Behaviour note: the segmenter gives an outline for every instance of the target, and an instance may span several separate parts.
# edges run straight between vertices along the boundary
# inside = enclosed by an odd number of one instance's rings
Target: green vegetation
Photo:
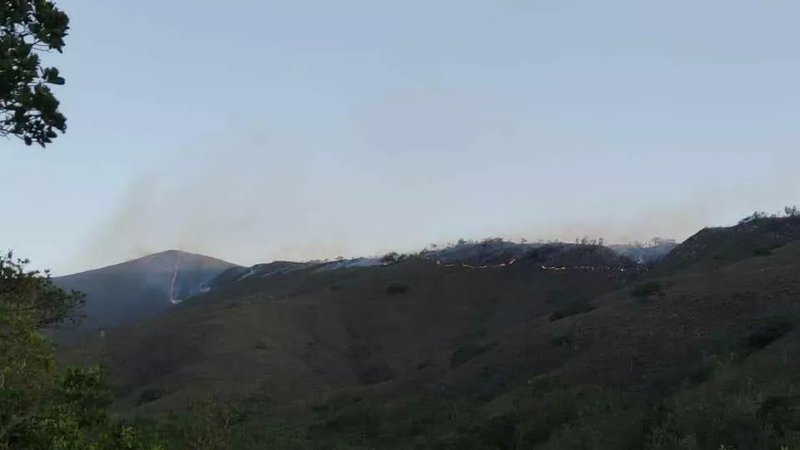
[[[796,396],[797,381],[779,377],[762,383],[755,383],[750,369],[728,364],[717,364],[709,381],[699,384],[686,384],[662,398],[652,398],[635,391],[621,391],[593,385],[564,386],[559,384],[525,385],[510,390],[495,401],[483,402],[469,396],[414,396],[391,401],[344,395],[332,399],[315,409],[313,415],[303,422],[291,424],[262,409],[244,414],[230,428],[232,448],[249,449],[263,448],[280,449],[463,449],[485,450],[510,449],[686,450],[753,449],[776,450],[800,448],[800,414],[800,397]],[[257,443],[247,439],[255,435],[265,438]]]
[[[653,397],[636,390],[617,390],[594,385],[566,385],[561,382],[523,383],[486,402],[468,395],[435,394],[406,396],[401,399],[383,399],[353,394],[340,394],[322,403],[302,418],[288,419],[276,413],[270,404],[252,399],[241,404],[237,410],[208,407],[203,415],[193,415],[191,424],[174,416],[149,424],[154,430],[173,427],[176,441],[185,446],[194,443],[185,435],[201,436],[216,448],[293,450],[308,449],[429,449],[456,450],[537,449],[580,450],[589,448],[600,450],[686,450],[753,449],[776,450],[800,448],[800,417],[797,413],[800,399],[796,394],[799,380],[780,375],[761,380],[748,366],[716,363],[708,380],[700,383],[686,383],[660,397]]]
[[[729,326],[727,330],[716,337],[715,351],[722,354],[726,354],[736,358],[746,357],[769,346],[793,330],[797,319],[795,314],[786,311],[786,313],[767,316],[749,320]]]
[[[16,136],[28,145],[36,143],[44,147],[56,137],[58,132],[66,132],[66,118],[59,110],[59,102],[52,93],[49,85],[63,85],[65,81],[55,67],[43,67],[39,54],[52,51],[63,52],[70,19],[49,0],[12,0],[0,2],[0,136]]]
[[[347,291],[331,295],[329,273],[313,287],[301,276],[282,289],[291,293],[297,285],[309,288],[308,299],[321,292],[336,299],[339,310],[354,314],[354,307],[368,308],[351,317],[373,318],[390,305],[387,325],[372,327],[357,321],[348,323],[351,339],[368,340],[375,352],[360,358],[355,384],[325,393],[333,396],[317,405],[311,399],[295,403],[269,398],[276,393],[271,386],[230,404],[210,402],[178,415],[157,416],[160,407],[174,399],[172,394],[150,396],[140,411],[153,416],[132,423],[141,439],[151,439],[168,449],[199,448],[264,449],[434,449],[683,450],[756,449],[777,450],[798,448],[798,389],[800,382],[791,358],[799,311],[789,297],[782,299],[795,268],[796,254],[782,249],[769,259],[746,261],[713,277],[665,277],[631,286],[596,303],[598,308],[590,310],[592,294],[572,290],[566,273],[551,284],[530,293],[537,318],[513,327],[497,326],[510,312],[497,307],[510,299],[460,288],[462,282],[450,284],[415,279],[404,265],[373,272],[380,277],[349,278]],[[449,294],[455,294],[447,308],[459,311],[458,333],[450,345],[431,353],[410,354],[407,368],[385,348],[379,330],[404,331],[398,316]],[[407,285],[393,280],[415,281],[402,302],[382,303],[379,311],[373,301],[343,303],[359,292],[379,292],[392,284]],[[271,357],[284,341],[260,331],[246,337],[246,349]],[[678,282],[682,289],[671,292],[671,300],[647,311],[624,299],[628,294],[638,299],[653,299]],[[745,278],[761,279],[763,265],[776,263],[770,275],[787,285],[763,284],[763,295]],[[432,326],[452,328],[453,315],[443,315],[417,328],[421,333]],[[415,377],[424,377],[430,389],[415,386],[404,377],[410,366]],[[488,286],[494,287],[502,272],[470,272],[468,277],[497,275]],[[258,309],[258,303],[246,307],[262,314],[280,309]],[[438,306],[419,315],[402,317],[426,318],[427,312],[440,313]],[[309,329],[320,332],[318,315]],[[527,361],[517,355],[524,351],[531,355]],[[478,299],[466,310],[471,295]],[[270,345],[258,345],[268,335]],[[517,304],[511,313],[525,310]],[[663,327],[651,333],[653,323]],[[518,337],[519,347],[508,344]]]
[[[429,271],[425,262],[409,261],[389,267],[333,273],[311,272],[250,281],[240,292],[219,290],[203,303],[185,305],[166,317],[141,324],[141,328],[115,331],[90,345],[119,352],[95,361],[125,361],[113,368],[122,419],[107,412],[111,398],[100,369],[59,367],[52,358],[52,348],[37,330],[70,316],[82,297],[55,289],[45,276],[25,272],[23,263],[3,258],[2,311],[2,365],[0,399],[1,450],[20,449],[304,449],[476,449],[640,450],[800,449],[800,380],[795,363],[799,309],[794,298],[799,245],[791,244],[775,250],[771,258],[750,258],[711,272],[660,275],[623,286],[597,271],[534,272],[533,282],[522,264],[510,271],[453,269]],[[205,385],[186,375],[195,365],[225,394],[208,400]],[[627,299],[657,299],[671,286],[670,299],[645,308]],[[374,302],[384,290],[399,301]],[[125,347],[140,338],[138,352],[125,353]],[[297,301],[261,301],[265,298],[285,299],[301,291]],[[25,333],[11,333],[15,322]]]
[[[56,287],[47,275],[25,269],[28,261],[15,259],[10,254],[0,257],[0,450],[164,450],[197,449],[219,450],[231,448],[226,426],[231,413],[218,405],[207,403],[194,406],[184,416],[170,416],[155,420],[139,420],[129,422],[113,417],[109,412],[113,394],[106,384],[106,373],[98,367],[62,367],[56,362],[52,343],[39,331],[44,327],[53,326],[71,318],[75,307],[81,304],[83,296],[78,292],[67,293]],[[139,399],[141,404],[153,402],[165,394],[162,390],[151,388],[143,391]]]
[[[800,405],[797,396],[791,393],[797,389],[797,381],[775,376],[770,379],[757,379],[747,369],[730,365],[722,365],[716,369],[714,376],[710,381],[694,388],[679,391],[663,404],[664,412],[659,423],[653,426],[649,438],[650,449],[701,449],[722,448],[741,449],[793,449],[800,447],[800,435],[797,431],[798,418],[797,409]]]
[[[26,261],[16,260],[10,255],[0,257],[0,450],[21,449],[63,450],[94,449],[161,449],[160,445],[145,440],[130,426],[111,419],[106,412],[112,397],[104,385],[104,373],[98,368],[59,368],[55,361],[52,344],[37,330],[43,326],[59,323],[70,315],[74,306],[80,303],[82,297],[76,293],[68,294],[55,287],[48,277],[25,269]]]

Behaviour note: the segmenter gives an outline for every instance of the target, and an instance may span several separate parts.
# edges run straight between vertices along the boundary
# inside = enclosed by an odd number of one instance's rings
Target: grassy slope
[[[297,272],[277,277],[249,279],[131,328],[109,331],[105,338],[94,338],[72,354],[72,358],[103,361],[110,367],[126,406],[136,405],[143,389],[158,389],[168,394],[145,407],[161,409],[177,405],[201,392],[214,391],[233,396],[264,390],[281,403],[313,398],[332,389],[367,385],[391,379],[397,385],[426,383],[452,370],[454,353],[463,347],[493,345],[491,337],[532,319],[544,318],[565,304],[583,301],[619,287],[621,272],[607,271],[546,272],[523,264],[506,269],[480,270],[442,267],[427,261],[412,260],[391,266],[331,272]],[[406,292],[390,294],[386,288],[394,283],[408,287]]]
[[[108,363],[120,393],[119,407],[130,412],[148,389],[159,392],[134,411],[151,412],[174,408],[210,392],[245,401],[237,448],[311,448],[587,448],[587,441],[600,442],[593,448],[714,448],[727,441],[741,448],[776,448],[788,438],[769,425],[771,398],[793,403],[800,352],[800,334],[795,326],[800,315],[800,244],[769,224],[766,238],[751,230],[744,239],[732,242],[702,233],[647,276],[661,287],[650,296],[632,297],[630,285],[618,290],[625,276],[622,272],[577,270],[543,271],[523,263],[503,269],[470,270],[413,260],[392,266],[334,272],[299,272],[273,278],[249,279],[134,328],[110,333],[104,341],[92,341],[71,357]],[[590,301],[593,308],[578,308],[581,313],[553,320],[552,312]],[[389,285],[407,286],[407,291],[389,295]],[[728,248],[726,259],[707,256]],[[767,241],[770,252],[752,252]]]
[[[236,265],[206,256],[176,251],[167,251],[130,261],[102,268],[56,278],[54,282],[63,289],[78,290],[86,294],[86,305],[78,312],[85,317],[77,327],[68,327],[54,332],[54,338],[60,343],[72,343],[88,333],[133,323],[143,318],[159,314],[173,307],[168,298],[176,263],[180,262],[175,287],[177,296],[183,295],[209,281],[220,273]]]
[[[762,218],[739,224],[731,227],[705,228],[674,249],[659,265],[659,270],[663,275],[683,270],[698,270],[719,267],[756,256],[768,255],[771,250],[800,239],[800,217],[785,217],[781,218]]]
[[[662,278],[663,294],[637,299],[626,289],[599,298],[593,311],[553,322],[540,317],[488,336],[497,344],[437,378],[446,387],[428,391],[344,390],[303,419],[286,422],[269,407],[261,407],[244,418],[238,447],[258,448],[259,443],[274,442],[275,448],[393,448],[491,449],[495,448],[610,449],[719,449],[722,443],[730,448],[775,448],[800,442],[789,429],[800,422],[794,411],[800,406],[796,393],[800,385],[800,332],[796,327],[800,311],[800,278],[800,241],[774,250],[772,255],[749,258],[730,265]],[[553,337],[565,333],[572,339],[554,346]]]

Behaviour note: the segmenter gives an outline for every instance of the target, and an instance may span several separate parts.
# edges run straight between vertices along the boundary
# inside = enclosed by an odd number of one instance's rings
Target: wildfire
[[[497,268],[501,268],[513,265],[516,261],[515,257],[508,262],[495,265],[487,265],[475,266],[463,263],[459,265],[460,264],[444,264],[440,261],[436,261],[436,264],[445,267],[455,267],[459,266],[464,268],[473,269],[484,269]]]
[[[571,270],[594,271],[616,271],[625,272],[627,269],[623,267],[589,266],[551,266],[541,265],[540,268],[545,271],[560,271]],[[498,269],[510,266],[517,262],[517,259],[512,259],[508,262],[494,265],[487,265],[475,266],[467,264],[446,264],[436,260],[437,265],[448,268],[459,267],[470,269],[476,269],[480,270],[487,269]]]

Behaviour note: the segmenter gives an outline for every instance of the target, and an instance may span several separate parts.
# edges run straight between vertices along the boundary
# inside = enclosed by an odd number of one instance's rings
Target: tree
[[[5,255],[0,255],[0,306],[11,308],[25,315],[32,321],[32,325],[37,329],[50,326],[56,326],[66,322],[73,322],[77,320],[76,309],[84,304],[84,294],[74,291],[67,293],[53,284],[47,272],[42,274],[37,271],[26,271],[27,260],[14,258],[10,252]]]
[[[757,211],[753,213],[753,214],[742,219],[737,223],[741,225],[746,224],[751,222],[758,221],[764,219],[768,217],[767,213]]]
[[[82,297],[76,293],[69,294],[56,287],[47,276],[25,269],[25,260],[14,260],[10,254],[0,257],[0,450],[22,449],[43,450],[77,450],[81,449],[104,450],[156,450],[165,448],[157,440],[145,438],[134,428],[111,419],[107,411],[112,397],[105,384],[103,371],[97,367],[83,368],[60,368],[56,362],[51,342],[39,332],[39,328],[60,322],[69,316]]]
[[[385,255],[380,259],[380,263],[383,265],[389,265],[397,263],[401,261],[402,260],[402,256],[396,252],[390,252]]]
[[[0,0],[0,136],[16,136],[29,145],[36,143],[43,147],[52,142],[58,133],[66,132],[66,118],[59,110],[59,103],[48,85],[63,85],[64,81],[57,68],[44,66],[40,56],[41,53],[62,52],[69,27],[69,17],[48,0]]]
[[[800,208],[799,210],[797,206],[786,206],[784,209],[785,216],[790,217],[800,217]]]

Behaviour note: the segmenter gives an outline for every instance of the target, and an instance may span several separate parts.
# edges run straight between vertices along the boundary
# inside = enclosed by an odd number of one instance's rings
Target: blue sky
[[[58,4],[72,16],[72,30],[64,54],[53,58],[68,81],[59,91],[70,130],[46,150],[28,149],[15,140],[0,141],[5,218],[0,225],[0,244],[62,274],[169,248],[207,253],[244,264],[281,258],[331,257],[416,249],[432,242],[492,236],[571,239],[582,234],[611,240],[646,239],[655,235],[683,239],[704,225],[728,224],[757,209],[771,211],[799,201],[800,80],[800,4],[795,1],[529,1],[513,0],[369,1],[141,0],[137,1],[63,0]]]

